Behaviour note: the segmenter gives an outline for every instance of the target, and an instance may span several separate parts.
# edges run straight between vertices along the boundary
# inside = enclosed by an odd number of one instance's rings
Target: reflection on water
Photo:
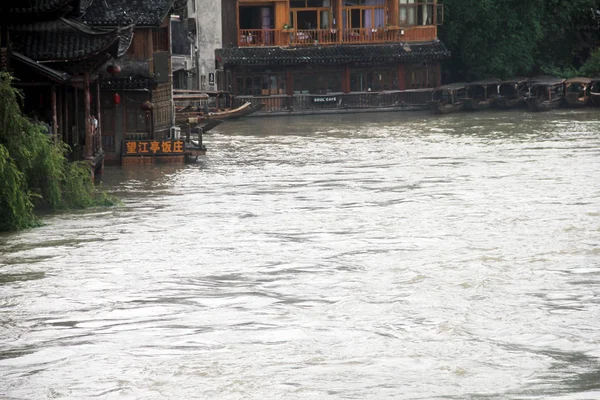
[[[328,398],[383,399],[600,399],[600,185],[600,128],[597,109],[536,114],[518,111],[463,114],[435,117],[422,113],[392,113],[246,119],[224,123],[204,138],[210,153],[195,165],[113,168],[105,172],[103,186],[123,199],[123,206],[49,216],[43,228],[0,236],[0,398],[118,398],[321,399]]]

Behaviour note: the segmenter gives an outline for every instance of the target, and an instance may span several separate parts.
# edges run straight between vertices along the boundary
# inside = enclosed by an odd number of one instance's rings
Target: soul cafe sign
[[[135,141],[125,140],[123,147],[124,155],[129,156],[160,155],[180,154],[184,154],[185,150],[185,141],[181,140],[159,140]]]

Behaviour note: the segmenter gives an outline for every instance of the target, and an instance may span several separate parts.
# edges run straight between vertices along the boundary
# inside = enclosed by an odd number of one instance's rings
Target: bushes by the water
[[[66,158],[68,148],[63,142],[53,143],[51,136],[46,133],[43,126],[25,117],[18,104],[22,99],[22,94],[11,85],[13,79],[8,73],[0,72],[0,231],[15,230],[34,226],[39,223],[34,213],[35,209],[43,208],[54,210],[81,208],[101,204],[114,204],[113,199],[103,193],[97,192],[91,179],[90,167],[84,163],[69,163]]]

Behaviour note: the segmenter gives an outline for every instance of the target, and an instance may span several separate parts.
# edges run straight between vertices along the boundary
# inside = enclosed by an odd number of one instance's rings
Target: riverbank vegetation
[[[12,86],[12,77],[6,73],[0,73],[0,231],[11,231],[39,225],[39,221],[35,214],[37,210],[58,210],[82,208],[97,205],[107,205],[114,204],[115,200],[96,189],[92,181],[90,167],[84,163],[72,163],[67,160],[68,147],[60,141],[54,142],[44,126],[24,116],[19,105],[22,100],[22,94]]]
[[[444,0],[445,24],[440,28],[440,38],[452,52],[453,56],[444,69],[451,72],[445,79],[451,81],[474,80],[494,77],[501,78],[546,74],[568,78],[577,75],[600,76],[600,52],[597,48],[600,37],[600,6],[597,0],[572,0],[567,2],[558,0]]]

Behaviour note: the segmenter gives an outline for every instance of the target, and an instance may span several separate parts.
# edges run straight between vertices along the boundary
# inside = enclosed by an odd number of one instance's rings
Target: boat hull
[[[501,96],[496,99],[496,104],[499,109],[511,109],[522,108],[526,106],[526,105],[525,101],[523,97],[515,98],[510,98],[502,96]]]
[[[464,109],[468,111],[473,111],[484,110],[489,109],[494,107],[495,101],[494,99],[483,100],[479,100],[471,98],[463,98],[464,104]]]
[[[235,109],[218,112],[209,113],[205,118],[212,119],[217,119],[221,120],[226,119],[233,119],[238,118],[249,115],[263,108],[265,104],[261,103],[255,104],[248,102],[243,105]]]
[[[525,101],[530,111],[540,112],[560,108],[563,103],[563,99],[547,100],[543,101],[537,98],[532,97],[530,98],[526,98]]]
[[[590,105],[591,101],[590,97],[586,95],[586,96],[582,98],[576,93],[572,93],[574,94],[567,94],[565,97],[565,102],[568,108],[577,108],[586,107]]]
[[[440,101],[434,100],[432,101],[428,101],[427,103],[431,111],[436,114],[446,114],[455,113],[464,110],[464,103],[461,102],[452,104],[442,104]]]

